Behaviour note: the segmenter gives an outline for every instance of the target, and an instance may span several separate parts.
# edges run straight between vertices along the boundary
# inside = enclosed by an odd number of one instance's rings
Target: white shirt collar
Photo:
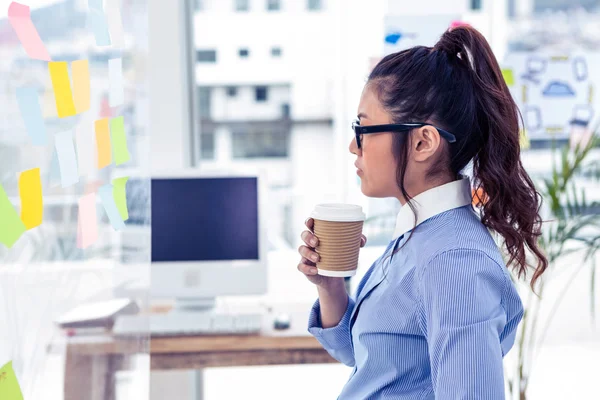
[[[417,212],[417,225],[436,215],[452,209],[468,205],[472,203],[472,197],[470,181],[468,177],[464,177],[458,180],[429,189],[417,195],[412,199]],[[401,208],[397,216],[396,226],[394,234],[394,239],[414,228],[415,224],[415,217],[409,205],[405,204]]]

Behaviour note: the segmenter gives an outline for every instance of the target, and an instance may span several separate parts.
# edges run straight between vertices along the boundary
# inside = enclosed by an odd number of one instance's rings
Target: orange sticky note
[[[78,60],[71,63],[71,68],[73,81],[74,101],[77,114],[84,112],[90,109],[90,77],[88,60]]]
[[[48,65],[54,92],[57,111],[59,118],[62,118],[75,115],[76,111],[73,99],[70,82],[67,62],[49,62]]]
[[[96,146],[97,152],[98,169],[103,168],[111,164],[112,160],[111,147],[110,135],[109,126],[109,122],[108,117],[100,120],[95,121]]]
[[[43,207],[42,188],[40,170],[39,168],[32,169],[22,172],[19,178],[19,190],[21,202],[21,218],[27,229],[31,229],[41,224],[43,216]]]

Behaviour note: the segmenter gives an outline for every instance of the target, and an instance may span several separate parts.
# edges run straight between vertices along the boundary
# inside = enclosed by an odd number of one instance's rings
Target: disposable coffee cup
[[[316,205],[310,216],[314,221],[313,231],[319,240],[316,251],[320,256],[317,269],[319,275],[334,277],[348,277],[356,275],[363,225],[366,216],[359,205],[331,203]]]

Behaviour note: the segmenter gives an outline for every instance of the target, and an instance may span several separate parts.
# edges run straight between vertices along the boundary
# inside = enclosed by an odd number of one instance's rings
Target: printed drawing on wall
[[[579,53],[567,55],[524,53],[509,53],[502,64],[504,77],[514,99],[522,113],[524,126],[531,140],[552,138],[567,139],[573,127],[593,128],[599,101],[594,94],[600,75],[597,71],[600,64],[600,55],[593,53]]]

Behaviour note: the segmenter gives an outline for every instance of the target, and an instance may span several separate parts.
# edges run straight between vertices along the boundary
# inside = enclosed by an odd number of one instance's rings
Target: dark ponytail
[[[428,174],[429,178],[450,173],[455,177],[473,160],[473,185],[476,193],[485,193],[484,199],[478,199],[481,206],[481,222],[504,238],[504,245],[509,256],[508,265],[514,268],[519,278],[528,276],[527,247],[537,259],[531,283],[532,288],[549,264],[538,244],[542,221],[540,216],[541,198],[520,160],[519,128],[520,115],[501,73],[499,66],[487,41],[477,30],[468,26],[461,26],[445,32],[433,48],[419,46],[389,55],[382,59],[369,75],[368,84],[375,89],[380,101],[395,122],[425,120],[453,132],[457,137],[457,143],[446,146],[448,150],[441,161]],[[402,193],[406,193],[404,179],[408,142],[405,135],[394,135],[394,153],[398,163],[397,180]]]

